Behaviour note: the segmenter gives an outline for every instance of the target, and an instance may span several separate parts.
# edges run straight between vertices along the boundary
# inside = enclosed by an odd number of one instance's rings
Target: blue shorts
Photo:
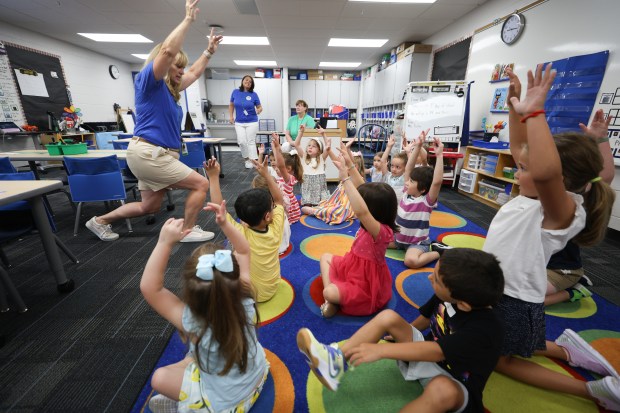
[[[417,244],[406,244],[395,241],[396,248],[400,250],[404,250],[406,251],[410,248],[414,248],[421,251],[423,253],[429,252],[430,250],[430,246],[431,242],[430,238],[427,238],[427,239]]]

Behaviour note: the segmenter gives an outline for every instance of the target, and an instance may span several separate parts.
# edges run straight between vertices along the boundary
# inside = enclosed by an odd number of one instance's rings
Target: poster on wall
[[[507,102],[507,97],[508,87],[502,88],[496,88],[493,97],[490,108],[490,112],[495,113],[508,113],[509,110]]]
[[[11,68],[4,43],[0,41],[0,121],[8,121],[13,122],[18,125],[22,125],[26,124],[26,119],[24,115],[19,96],[18,90],[11,72]]]

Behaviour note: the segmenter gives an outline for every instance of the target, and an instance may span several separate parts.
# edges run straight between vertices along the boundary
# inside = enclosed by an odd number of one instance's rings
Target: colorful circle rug
[[[444,243],[453,247],[464,248],[471,248],[481,250],[484,244],[486,237],[480,234],[465,232],[446,232],[437,237],[438,241]]]
[[[354,238],[352,236],[341,234],[331,234],[320,234],[308,237],[303,241],[301,243],[299,248],[302,253],[309,258],[314,260],[319,261],[323,253],[330,253],[336,255],[343,256],[350,251]]]
[[[453,213],[434,210],[431,214],[430,219],[430,225],[433,227],[446,229],[451,228],[459,228],[463,227],[467,225],[467,221],[463,218]]]
[[[346,228],[352,225],[354,221],[346,221],[340,224],[332,225],[328,224],[321,220],[313,216],[306,215],[302,215],[300,222],[305,226],[313,229],[324,230],[338,230]]]
[[[257,307],[260,318],[260,325],[263,326],[277,320],[285,314],[291,307],[295,298],[295,293],[293,287],[289,281],[283,278],[282,278],[278,286],[278,289],[276,293],[270,300],[261,303],[257,303]]]
[[[295,394],[293,381],[290,372],[284,363],[279,359],[277,355],[265,348],[266,357],[270,365],[270,373],[257,400],[251,410],[254,412],[273,412],[292,413],[294,409]]]

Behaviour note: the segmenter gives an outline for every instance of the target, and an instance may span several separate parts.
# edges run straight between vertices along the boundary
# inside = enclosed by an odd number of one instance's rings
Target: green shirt
[[[299,128],[303,123],[306,127],[311,128],[315,128],[315,122],[313,118],[306,114],[301,120],[297,114],[289,118],[287,125],[286,130],[288,130],[290,135],[293,140],[295,140],[298,134]]]

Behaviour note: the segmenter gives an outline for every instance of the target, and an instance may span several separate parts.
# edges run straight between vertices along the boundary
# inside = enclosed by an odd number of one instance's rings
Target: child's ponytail
[[[591,246],[600,242],[605,235],[615,197],[615,193],[608,184],[600,179],[599,174],[603,169],[603,159],[598,147],[594,140],[580,133],[564,133],[553,137],[555,141],[561,161],[565,187],[567,191],[583,195],[584,201],[583,207],[586,211],[586,226],[574,239],[579,246]]]
[[[286,166],[291,168],[292,175],[296,178],[299,183],[303,183],[303,166],[300,158],[296,150],[293,149],[288,153],[283,152],[282,155]]]

